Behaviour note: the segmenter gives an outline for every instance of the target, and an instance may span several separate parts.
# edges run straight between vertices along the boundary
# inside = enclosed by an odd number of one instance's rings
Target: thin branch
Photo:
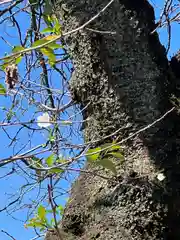
[[[47,46],[47,45],[56,41],[63,37],[67,36],[83,29],[92,22],[96,19],[111,5],[115,0],[112,0],[102,9],[93,17],[85,23],[79,27],[63,34],[58,35],[52,40],[46,42],[46,43],[33,47],[28,48],[13,54],[6,56],[2,58],[0,58],[0,60],[4,60],[10,58],[15,57],[19,55],[22,55],[28,52],[42,48]]]
[[[16,240],[13,236],[8,233],[7,231],[1,230],[2,233],[4,233],[13,240]]]

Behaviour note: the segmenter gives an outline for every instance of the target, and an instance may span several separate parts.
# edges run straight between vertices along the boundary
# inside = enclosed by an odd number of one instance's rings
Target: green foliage
[[[6,90],[4,86],[1,84],[0,85],[0,93],[1,95],[5,95],[6,94]]]
[[[104,167],[104,168],[109,170],[115,175],[117,175],[116,167],[114,163],[113,164],[113,159],[111,158],[101,158],[103,159],[99,159],[96,163],[98,165]]]
[[[38,209],[38,216],[41,220],[45,221],[44,220],[46,217],[46,210],[41,204]]]
[[[46,228],[50,226],[50,223],[49,225],[48,220],[46,215],[47,213],[46,208],[45,208],[41,205],[40,205],[37,210],[37,214],[35,214],[35,216],[29,220],[27,224],[26,223],[26,227],[40,228],[39,229],[40,231],[44,231]]]
[[[39,205],[37,212],[33,218],[29,219],[28,223],[25,226],[26,228],[31,227],[39,229],[41,232],[47,229],[53,229],[55,224],[54,213],[56,214],[57,219],[61,219],[59,218],[62,217],[64,211],[64,207],[61,205],[60,205],[55,209],[51,209],[49,210],[44,207],[45,206]],[[48,214],[51,214],[52,218],[48,217]]]
[[[43,54],[48,57],[49,63],[51,66],[54,65],[55,61],[56,61],[56,57],[54,51],[50,48],[42,48],[40,49]]]
[[[50,167],[54,164],[55,160],[55,158],[54,154],[51,154],[50,156],[45,159],[46,164]]]
[[[50,35],[48,36],[43,38],[36,41],[32,44],[32,47],[39,47],[44,44],[48,44],[46,46],[39,49],[39,51],[41,51],[44,55],[48,57],[49,63],[52,67],[53,66],[56,60],[56,56],[54,52],[55,48],[56,49],[62,48],[62,45],[58,44],[55,42],[49,42],[58,38],[57,37],[56,35]]]
[[[113,143],[109,143],[102,145],[99,147],[93,149],[89,149],[87,152],[87,161],[103,167],[104,168],[109,170],[114,173],[113,174],[117,175],[116,167],[114,161],[115,160],[121,160],[121,164],[124,159],[124,158],[121,152],[120,151],[121,147],[118,145],[114,145],[114,141]]]
[[[87,152],[87,159],[89,162],[93,162],[97,160],[99,157],[101,152],[99,151],[101,151],[101,147],[98,147],[94,149],[89,149]]]
[[[16,46],[12,49],[12,53],[14,53],[24,50],[24,47],[20,46]],[[20,55],[18,56],[17,56],[15,60],[15,64],[19,64],[21,62],[22,58],[22,56]]]
[[[55,15],[44,15],[44,20],[46,23],[48,27],[42,30],[41,33],[53,33],[57,35],[60,35],[61,33],[61,23],[60,25],[59,21]]]

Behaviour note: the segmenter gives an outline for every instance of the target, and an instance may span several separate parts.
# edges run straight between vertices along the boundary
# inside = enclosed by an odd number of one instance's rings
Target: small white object
[[[163,181],[165,179],[165,175],[163,173],[159,173],[157,176],[157,178],[159,181]]]
[[[50,117],[48,113],[46,112],[47,113],[43,113],[43,115],[37,117],[37,123],[38,121],[37,125],[42,128],[44,127],[44,128],[48,127],[52,125],[50,122]]]

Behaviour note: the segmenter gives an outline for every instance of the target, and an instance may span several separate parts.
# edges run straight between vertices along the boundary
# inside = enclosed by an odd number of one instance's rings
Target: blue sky
[[[27,212],[25,208],[20,211],[18,211],[11,216],[5,212],[0,212],[0,230],[2,229],[13,235],[17,240],[30,240],[34,236],[34,232],[30,229],[25,229],[23,226],[23,220],[25,219]],[[18,191],[19,186],[26,182],[22,176],[11,175],[8,177],[0,179],[1,185],[1,195],[0,210],[4,205],[10,196],[9,194],[13,194]],[[19,42],[16,36],[15,28],[10,25],[0,25],[0,36],[2,36],[13,45],[19,45]],[[180,29],[178,24],[172,24],[172,30],[171,47],[167,57],[171,57],[179,48],[179,43],[177,35],[180,35]],[[13,148],[8,147],[9,141],[5,133],[0,129],[1,145],[0,159],[13,155]],[[21,14],[17,15],[17,19],[21,26],[22,35],[23,33],[24,35],[28,26],[28,22],[27,15]],[[43,132],[38,132],[40,133],[33,138],[33,142],[31,147],[35,146],[44,142],[46,137]],[[156,6],[155,11],[157,19],[160,15],[164,0],[151,0]],[[11,105],[12,101],[12,97],[8,97],[0,96],[0,107],[6,106],[7,108]],[[168,38],[166,28],[158,30],[162,44],[166,46]],[[23,147],[24,141],[28,139],[28,135],[26,131],[23,131],[20,135],[20,139],[19,144],[15,147],[19,148]],[[1,40],[0,41],[1,46],[0,51],[0,56],[4,56],[4,53],[10,51],[10,47],[6,46],[8,45]],[[29,198],[36,196],[37,189],[32,191],[26,196],[24,201],[29,202]],[[0,177],[10,171],[9,166],[0,170]],[[12,136],[17,131],[17,127],[10,127],[9,132]],[[0,232],[0,239],[5,240],[11,239],[3,233]],[[29,117],[33,117],[35,109],[32,108],[28,111]],[[2,121],[5,117],[4,111],[0,110],[0,121]],[[4,75],[0,71],[0,83],[4,84]],[[68,185],[67,181],[61,181],[61,187],[66,188]],[[24,68],[24,64],[20,64],[20,70],[22,76],[25,69]],[[59,199],[59,203],[64,204],[67,196],[62,197],[64,198]],[[18,117],[22,120],[27,120],[28,115]],[[56,74],[52,74],[52,79],[57,79],[60,77]],[[33,78],[38,77],[38,72],[33,73]],[[61,87],[57,82],[55,86],[61,88]],[[72,141],[76,141],[75,140],[72,136]],[[28,103],[24,101],[25,106]],[[22,150],[25,151],[26,147]],[[38,116],[38,112],[37,114],[34,116]],[[5,33],[7,31],[8,35]]]

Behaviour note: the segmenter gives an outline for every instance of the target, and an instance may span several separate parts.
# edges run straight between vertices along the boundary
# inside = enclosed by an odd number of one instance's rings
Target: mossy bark
[[[174,78],[169,67],[164,47],[160,43],[157,33],[150,34],[156,28],[153,9],[146,0],[115,0],[100,16],[84,29],[66,37],[66,42],[72,55],[75,70],[70,83],[72,95],[74,99],[82,108],[88,104],[88,106],[83,113],[83,117],[88,120],[84,126],[85,141],[89,141],[101,138],[121,128],[118,138],[123,139],[130,134],[151,123],[162,115],[172,107],[169,101],[170,94],[174,91],[172,82]],[[109,181],[90,175],[82,173],[72,188],[71,201],[67,206],[60,227],[60,231],[66,233],[65,239],[89,240],[94,239],[141,240],[180,239],[180,175],[179,152],[180,119],[175,110],[157,124],[128,141],[124,145],[125,160],[123,164],[116,162],[119,178],[115,181]],[[58,3],[59,9],[58,14],[63,14],[64,20],[64,31],[66,32],[76,28],[87,21],[107,4],[109,0],[63,0]],[[163,182],[158,181],[156,177],[162,170],[166,178]],[[86,164],[85,168],[89,170],[90,166]]]

